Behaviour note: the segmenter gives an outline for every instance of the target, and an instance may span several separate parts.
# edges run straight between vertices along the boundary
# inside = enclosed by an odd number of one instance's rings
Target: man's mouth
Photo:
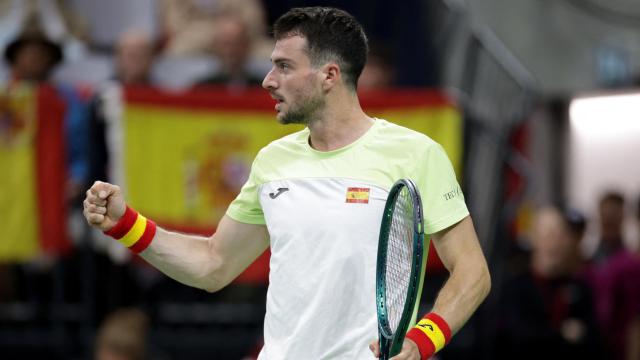
[[[273,99],[276,100],[277,103],[281,103],[284,102],[284,98],[278,95],[272,93],[270,94]]]
[[[275,111],[280,112],[280,108],[283,103],[284,103],[284,99],[282,97],[272,93],[271,96],[276,102],[275,107],[274,106]]]

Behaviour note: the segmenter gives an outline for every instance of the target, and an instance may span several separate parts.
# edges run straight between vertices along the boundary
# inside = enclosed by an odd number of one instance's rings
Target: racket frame
[[[408,328],[416,320],[416,303],[420,297],[428,247],[425,248],[424,237],[424,219],[421,198],[417,187],[411,179],[400,179],[392,187],[386,202],[381,223],[378,248],[376,272],[376,299],[381,360],[386,360],[400,352]],[[413,257],[411,267],[411,271],[406,299],[401,318],[395,333],[390,328],[386,297],[386,272],[388,240],[391,228],[397,198],[405,187],[413,201],[413,220],[414,224],[413,243]]]

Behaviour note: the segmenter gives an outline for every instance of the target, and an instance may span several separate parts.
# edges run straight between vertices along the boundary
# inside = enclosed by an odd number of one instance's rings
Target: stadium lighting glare
[[[623,134],[627,132],[640,132],[640,93],[625,94],[578,98],[572,100],[569,110],[570,119],[572,128],[578,131],[587,133],[597,136],[606,133],[614,133]]]
[[[570,123],[566,173],[567,177],[566,189],[570,204],[588,214],[595,214],[597,210],[597,200],[605,191],[613,189],[620,191],[631,198],[637,195],[640,173],[640,115],[640,93],[621,93],[575,98],[571,103],[569,109]]]

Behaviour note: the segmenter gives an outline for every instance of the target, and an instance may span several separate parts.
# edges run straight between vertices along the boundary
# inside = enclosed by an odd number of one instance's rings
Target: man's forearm
[[[444,264],[449,271],[450,276],[439,293],[432,311],[419,321],[417,325],[407,333],[406,350],[403,346],[403,351],[411,358],[421,358],[426,359],[443,348],[450,340],[452,335],[460,330],[487,295],[490,289],[490,277],[485,259],[476,237],[470,217],[468,217],[452,227],[434,235],[432,239]]]
[[[468,262],[461,262],[452,270],[449,278],[446,282],[438,295],[434,306],[433,311],[443,317],[449,325],[453,333],[457,332],[468,320],[473,313],[489,293],[490,287],[490,276],[483,258],[472,263]]]
[[[202,237],[171,232],[158,228],[156,235],[151,244],[145,251],[140,254],[146,261],[170,277],[184,284],[209,291],[215,291],[227,284],[221,284],[221,279],[216,275],[221,266],[221,261],[216,257],[212,247],[211,239]]]
[[[269,244],[266,226],[240,223],[224,215],[217,227],[215,234],[209,238],[170,232],[159,228],[155,237],[147,250],[141,253],[142,257],[157,268],[174,279],[185,284],[212,292],[220,289],[228,284],[250,265],[254,260],[268,248]]]

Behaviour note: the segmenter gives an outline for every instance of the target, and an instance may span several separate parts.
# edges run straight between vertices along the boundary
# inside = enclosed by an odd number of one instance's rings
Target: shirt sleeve
[[[425,233],[432,234],[442,230],[458,222],[468,216],[469,214],[460,185],[458,184],[453,167],[443,148],[438,144],[434,144],[426,149],[424,155],[418,162],[417,173],[415,177],[418,188],[420,192],[423,204],[425,225]]]
[[[226,212],[226,215],[237,221],[250,224],[265,224],[264,214],[259,199],[259,190],[261,186],[261,182],[259,180],[259,172],[258,157],[255,158],[248,180],[243,186],[239,194],[232,202],[229,206]]]

